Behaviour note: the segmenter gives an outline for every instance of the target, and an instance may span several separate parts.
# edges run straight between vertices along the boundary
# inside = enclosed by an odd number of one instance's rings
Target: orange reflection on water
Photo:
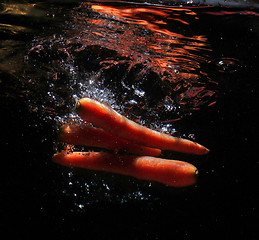
[[[101,13],[108,14],[116,17],[119,19],[123,19],[132,23],[144,26],[148,29],[152,31],[157,32],[168,35],[184,38],[184,35],[174,33],[166,29],[161,27],[160,25],[168,25],[165,21],[156,19],[161,16],[163,19],[178,21],[183,24],[189,25],[189,23],[179,18],[171,17],[172,11],[186,11],[188,15],[192,12],[191,15],[197,15],[193,12],[187,9],[172,8],[170,9],[164,8],[158,9],[146,8],[142,7],[122,8],[107,6],[96,5],[92,5],[92,9]],[[179,14],[175,14],[176,17]]]
[[[93,10],[110,19],[110,21],[102,20],[92,20],[92,23],[103,26],[106,32],[105,35],[111,37],[106,40],[114,45],[115,38],[106,33],[111,27],[117,30],[116,50],[124,53],[128,52],[128,56],[136,55],[132,50],[139,52],[142,50],[142,54],[138,54],[138,59],[141,55],[143,60],[148,60],[150,67],[157,72],[160,76],[167,75],[166,79],[172,81],[186,76],[185,72],[195,71],[200,68],[200,63],[206,60],[209,48],[206,36],[192,34],[190,30],[190,22],[198,20],[197,14],[189,9],[180,8],[156,7],[114,6],[96,5],[92,4],[91,7]],[[175,74],[175,68],[179,68],[178,75]],[[115,48],[110,45],[106,44],[108,48]],[[144,34],[139,33],[144,30]],[[99,36],[102,33],[98,32]]]
[[[90,8],[95,14],[85,15],[76,15],[74,20],[77,24],[76,29],[78,30],[77,37],[84,46],[94,45],[98,45],[114,51],[126,61],[129,61],[129,68],[137,64],[141,64],[144,68],[141,74],[145,74],[145,71],[152,70],[163,80],[167,80],[171,82],[177,82],[184,79],[188,76],[193,81],[199,77],[198,73],[201,63],[207,60],[210,48],[205,35],[198,35],[192,31],[192,24],[199,20],[197,14],[190,9],[180,8],[150,6],[118,5],[108,5],[86,3],[79,6],[83,11]],[[121,60],[108,58],[111,66],[113,59],[116,64]],[[105,64],[105,68],[109,67]]]

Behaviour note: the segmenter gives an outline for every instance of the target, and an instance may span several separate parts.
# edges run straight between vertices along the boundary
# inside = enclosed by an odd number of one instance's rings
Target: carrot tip
[[[207,154],[211,151],[207,148],[204,149],[204,154]]]
[[[196,144],[199,146],[197,154],[200,155],[204,155],[208,154],[210,150],[207,148],[199,144]]]

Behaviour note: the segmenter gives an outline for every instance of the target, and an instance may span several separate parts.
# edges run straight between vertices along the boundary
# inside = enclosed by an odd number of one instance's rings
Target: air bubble
[[[85,208],[84,207],[84,205],[82,204],[78,204],[78,207],[81,209]]]
[[[145,91],[137,89],[135,89],[134,93],[139,97],[143,97],[145,95]]]
[[[218,68],[218,70],[219,72],[232,73],[236,72],[241,65],[240,61],[238,59],[232,58],[221,58],[217,60],[216,61],[216,65]]]

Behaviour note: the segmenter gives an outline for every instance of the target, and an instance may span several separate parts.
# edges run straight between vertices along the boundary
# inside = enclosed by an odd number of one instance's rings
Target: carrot
[[[63,151],[58,153],[53,156],[53,161],[64,166],[77,167],[95,170],[106,171],[114,173],[121,174],[134,177],[140,179],[159,182],[165,184],[169,186],[178,187],[183,187],[191,185],[196,182],[197,170],[194,166],[188,163],[180,161],[172,160],[168,160],[159,158],[144,156],[122,155],[100,152],[74,152],[68,153],[67,151]]]
[[[88,125],[81,127],[74,125],[63,125],[61,129],[59,136],[61,140],[67,143],[85,146],[104,148],[109,150],[113,150],[115,153],[122,152],[126,152],[135,154],[140,155],[154,156],[158,156],[161,154],[161,150],[147,147],[139,145],[113,135],[99,128],[92,127]]]
[[[94,125],[103,129],[108,132],[121,138],[126,139],[135,143],[146,146],[166,150],[178,151],[180,152],[201,155],[206,154],[210,151],[203,146],[197,143],[184,139],[171,136],[148,128],[144,126],[138,124],[130,120],[116,112],[112,108],[105,105],[97,101],[93,100],[89,98],[84,98],[78,101],[76,108],[76,111],[81,117],[83,119],[94,124]]]

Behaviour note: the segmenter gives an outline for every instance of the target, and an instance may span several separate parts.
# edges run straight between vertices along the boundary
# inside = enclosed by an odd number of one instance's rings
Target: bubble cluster
[[[117,6],[109,6],[91,3],[83,3],[69,13],[69,18],[59,34],[55,33],[35,38],[24,59],[24,69],[23,80],[28,107],[46,120],[56,121],[57,129],[62,125],[71,121],[81,125],[82,121],[74,112],[75,103],[81,98],[89,97],[109,105],[114,109],[129,118],[141,124],[166,133],[193,139],[195,138],[194,133],[179,133],[174,123],[192,113],[215,102],[216,89],[214,84],[206,74],[202,73],[200,69],[202,64],[206,63],[210,49],[209,43],[204,35],[195,35],[190,31],[189,22],[198,21],[196,13],[189,9],[161,8],[157,12],[154,7],[148,6],[141,8]],[[114,182],[113,175],[107,178],[102,175],[89,173],[81,178],[70,172],[63,178],[66,183],[62,193],[74,199],[76,211],[83,211],[88,204],[104,201],[115,201],[123,203],[130,201],[144,201],[150,199],[150,194],[142,192],[139,187],[133,187],[130,183],[120,190]],[[165,23],[160,25],[163,18]]]

